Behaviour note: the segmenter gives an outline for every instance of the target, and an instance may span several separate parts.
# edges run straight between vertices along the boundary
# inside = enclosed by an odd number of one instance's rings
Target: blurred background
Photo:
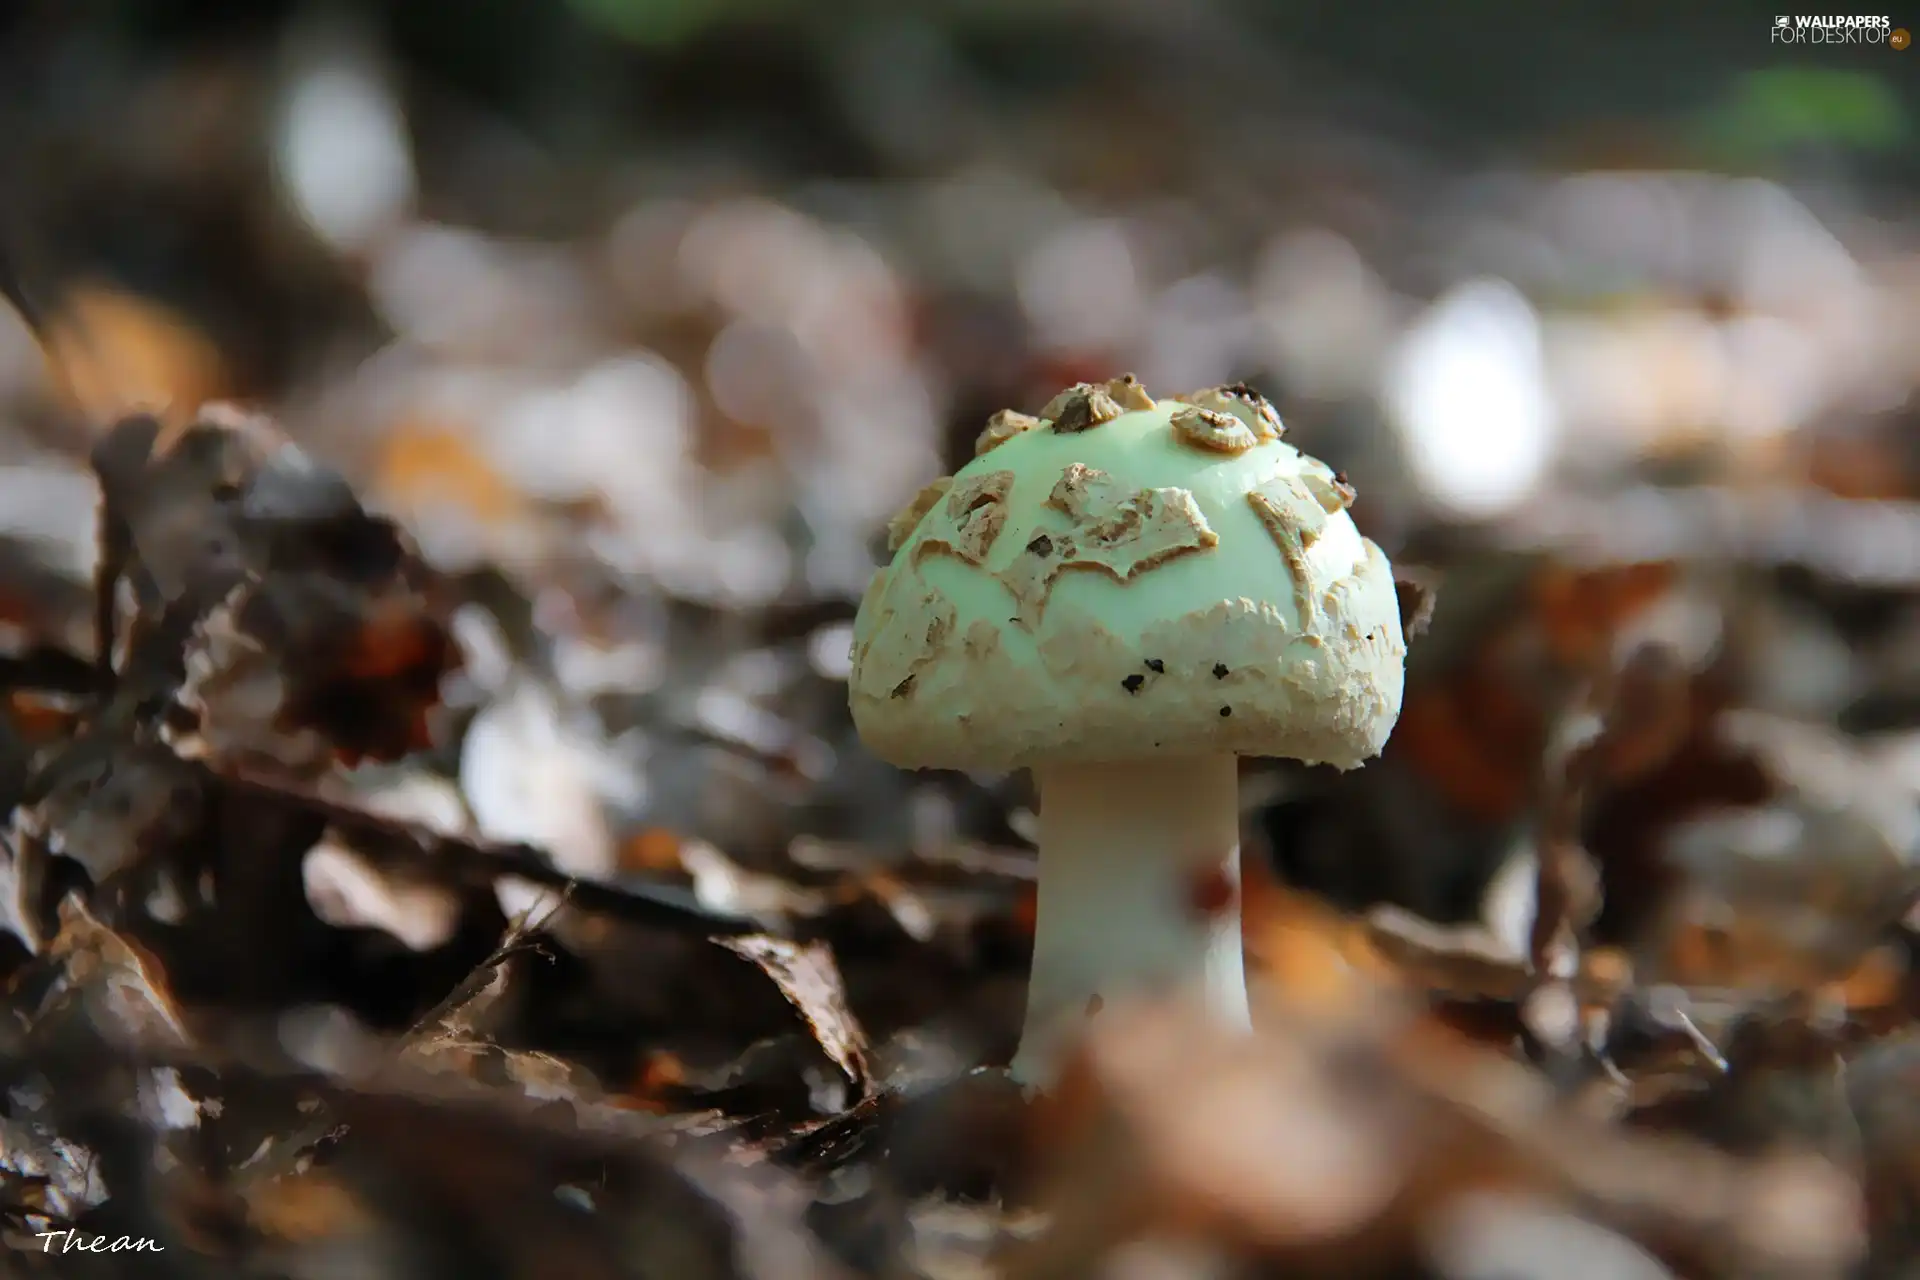
[[[0,309],[0,521],[30,629],[82,641],[93,528],[83,449],[98,425],[129,404],[235,397],[262,406],[416,533],[433,564],[467,584],[468,710],[492,706],[480,744],[442,753],[483,830],[545,842],[578,873],[613,875],[650,828],[766,865],[802,834],[893,848],[1016,836],[1021,779],[906,778],[862,756],[842,706],[849,620],[894,510],[965,457],[990,411],[1036,408],[1065,383],[1131,369],[1160,393],[1244,378],[1278,402],[1293,441],[1353,476],[1360,524],[1401,564],[1445,571],[1435,634],[1416,646],[1409,708],[1385,766],[1335,781],[1281,768],[1260,809],[1285,877],[1351,906],[1395,900],[1439,919],[1469,915],[1528,823],[1552,720],[1601,656],[1654,633],[1715,676],[1717,701],[1876,734],[1920,727],[1920,409],[1920,78],[1891,45],[1782,45],[1742,6],[1703,4],[1647,17],[1505,6],[993,2],[892,6],[752,0],[500,0],[476,6],[19,0],[0,19],[0,241],[47,338]]]
[[[755,0],[488,0],[461,4],[14,0],[0,12],[0,246],[38,323],[0,307],[0,616],[15,633],[87,646],[94,524],[86,445],[126,405],[232,397],[261,406],[410,530],[464,600],[450,728],[430,758],[351,780],[383,812],[542,846],[573,875],[676,881],[713,907],[810,916],[855,909],[821,888],[849,874],[892,915],[847,926],[837,944],[854,1006],[876,1041],[971,1007],[972,1054],[1004,1061],[1022,989],[1025,779],[898,774],[862,754],[844,708],[850,619],[896,509],[965,459],[991,411],[1037,408],[1066,383],[1133,370],[1156,394],[1245,379],[1277,403],[1293,443],[1349,473],[1363,531],[1441,585],[1432,630],[1414,643],[1406,712],[1385,759],[1350,776],[1249,764],[1250,947],[1280,985],[1311,993],[1332,948],[1297,943],[1314,912],[1390,904],[1524,948],[1541,807],[1567,719],[1626,652],[1654,642],[1684,671],[1686,727],[1663,767],[1598,777],[1579,831],[1605,888],[1594,936],[1675,982],[1799,987],[1877,968],[1843,999],[1900,1003],[1911,966],[1845,903],[1892,901],[1913,856],[1920,767],[1920,53],[1892,44],[1780,45],[1752,6],[1339,5],[1321,0],[952,0],[911,5]],[[330,993],[372,1021],[404,1022],[491,947],[500,922],[322,844],[305,868],[313,909],[379,963],[380,983]],[[632,994],[620,1040],[545,1026],[607,1079],[641,1080],[638,1045],[703,1043],[662,993]]]

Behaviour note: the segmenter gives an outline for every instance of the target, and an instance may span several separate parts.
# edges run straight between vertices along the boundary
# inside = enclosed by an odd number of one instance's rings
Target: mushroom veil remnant
[[[1225,1020],[1248,1024],[1239,911],[1237,757],[1274,755],[1350,769],[1380,752],[1400,712],[1405,646],[1389,562],[1346,513],[1355,493],[1337,473],[1285,443],[1273,406],[1246,387],[1222,387],[1156,402],[1132,376],[1063,391],[1035,418],[1003,411],[982,432],[973,462],[926,488],[890,527],[893,559],[870,584],[856,618],[849,702],[860,737],[880,757],[903,768],[1033,769],[1040,802],[1038,915],[1026,1020],[1013,1074],[1030,1085],[1050,1082],[1061,1042],[1107,998],[1145,989],[1195,988]]]

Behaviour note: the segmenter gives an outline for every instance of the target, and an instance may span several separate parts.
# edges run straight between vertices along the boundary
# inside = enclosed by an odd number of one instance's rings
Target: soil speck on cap
[[[1304,496],[1283,480],[1268,483],[1273,493],[1257,489],[1248,493],[1247,499],[1267,529],[1282,557],[1292,580],[1292,596],[1298,624],[1303,632],[1310,632],[1317,623],[1316,601],[1311,589],[1312,579],[1304,550],[1320,526],[1302,524],[1302,514],[1310,514],[1324,523],[1324,516],[1317,506],[1303,506],[1297,499]]]
[[[1282,439],[1284,428],[1273,405],[1257,392],[1242,383],[1199,390],[1176,398],[1193,406],[1228,415],[1244,423],[1259,442]]]
[[[1232,712],[1231,705],[1222,705],[1219,709],[1219,715],[1223,718],[1230,717]]]
[[[1104,1008],[1104,999],[1096,992],[1088,998],[1086,1009],[1086,1016],[1090,1018],[1098,1014]]]
[[[1021,625],[1031,631],[1039,625],[1055,582],[1066,570],[1099,571],[1122,583],[1182,555],[1209,550],[1219,545],[1218,535],[1209,527],[1189,491],[1176,488],[1144,489],[1129,493],[1106,473],[1074,461],[1064,467],[1044,506],[1070,518],[1073,527],[1046,535],[1051,555],[1017,558],[996,576],[1016,599]]]
[[[994,413],[976,440],[975,447],[975,457],[981,456],[1008,440],[1040,425],[1039,418],[1009,409],[1004,409]]]
[[[1056,396],[1042,412],[1041,417],[1052,421],[1052,430],[1057,434],[1076,434],[1121,417],[1124,411],[1105,387],[1082,383]]]
[[[1125,411],[1151,410],[1156,404],[1135,374],[1127,373],[1109,380],[1105,387],[1108,394]]]
[[[1165,669],[1163,660],[1155,658],[1147,658],[1144,664],[1149,670],[1156,674],[1163,674]]]
[[[1134,673],[1125,677],[1121,682],[1122,687],[1131,694],[1137,693],[1144,683],[1144,676]]]
[[[1053,543],[1050,537],[1044,533],[1035,537],[1027,546],[1027,551],[1035,555],[1043,557],[1050,555],[1053,550]]]
[[[1182,441],[1195,447],[1219,453],[1238,454],[1254,448],[1260,440],[1253,428],[1232,413],[1190,405],[1174,413],[1170,421],[1174,433]]]
[[[1357,490],[1347,481],[1344,471],[1325,474],[1309,470],[1302,478],[1305,487],[1326,513],[1333,514],[1349,509],[1357,499]]]
[[[952,484],[952,477],[940,477],[923,487],[911,502],[887,523],[888,549],[890,553],[897,553],[926,514],[945,497]]]
[[[1217,679],[1224,679],[1229,673],[1229,669],[1226,664],[1217,662],[1212,669],[1213,676]]]

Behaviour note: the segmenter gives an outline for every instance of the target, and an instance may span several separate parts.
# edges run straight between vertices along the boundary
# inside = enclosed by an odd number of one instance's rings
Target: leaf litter
[[[703,197],[582,241],[579,262],[671,256],[678,300],[537,248],[404,226],[370,260],[392,343],[350,376],[285,400],[284,422],[225,403],[243,369],[184,312],[102,285],[13,300],[59,367],[28,420],[34,475],[98,492],[97,535],[0,528],[0,855],[0,1230],[22,1268],[114,1275],[99,1258],[37,1252],[41,1231],[151,1237],[143,1275],[808,1277],[1900,1277],[1920,1254],[1915,951],[1920,731],[1909,527],[1919,482],[1897,414],[1832,442],[1787,486],[1619,484],[1598,494],[1549,493],[1479,541],[1423,507],[1415,484],[1362,483],[1357,516],[1404,530],[1400,596],[1412,653],[1405,715],[1383,759],[1341,778],[1272,761],[1245,767],[1246,930],[1259,1029],[1230,1037],[1173,1001],[1114,1002],[1091,1019],[1058,1091],[1032,1099],[1004,1076],[1019,1024],[1035,891],[1031,797],[1022,778],[895,774],[862,754],[844,713],[846,627],[888,519],[940,465],[1059,386],[1117,376],[1118,353],[1027,350],[1014,301],[901,275],[847,232],[769,198]],[[891,401],[884,432],[840,428],[936,365],[982,404],[942,424]],[[420,304],[430,258],[471,298],[515,297],[523,309]],[[173,395],[161,411],[125,403],[115,359]],[[610,314],[666,356],[594,330]],[[1304,401],[1288,438],[1327,438]],[[716,382],[697,391],[672,367],[704,362]],[[1130,138],[1120,172],[1169,139]]]

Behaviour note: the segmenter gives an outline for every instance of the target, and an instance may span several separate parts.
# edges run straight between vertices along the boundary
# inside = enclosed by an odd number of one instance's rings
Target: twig
[[[324,796],[296,784],[249,775],[223,773],[200,765],[213,783],[305,811],[345,830],[366,836],[382,850],[404,849],[429,870],[454,883],[491,883],[504,878],[515,878],[563,893],[569,903],[585,911],[613,916],[650,928],[718,937],[764,932],[762,923],[743,917],[715,912],[662,886],[631,888],[578,879],[558,870],[544,851],[530,844],[490,842],[449,835],[397,821]]]

